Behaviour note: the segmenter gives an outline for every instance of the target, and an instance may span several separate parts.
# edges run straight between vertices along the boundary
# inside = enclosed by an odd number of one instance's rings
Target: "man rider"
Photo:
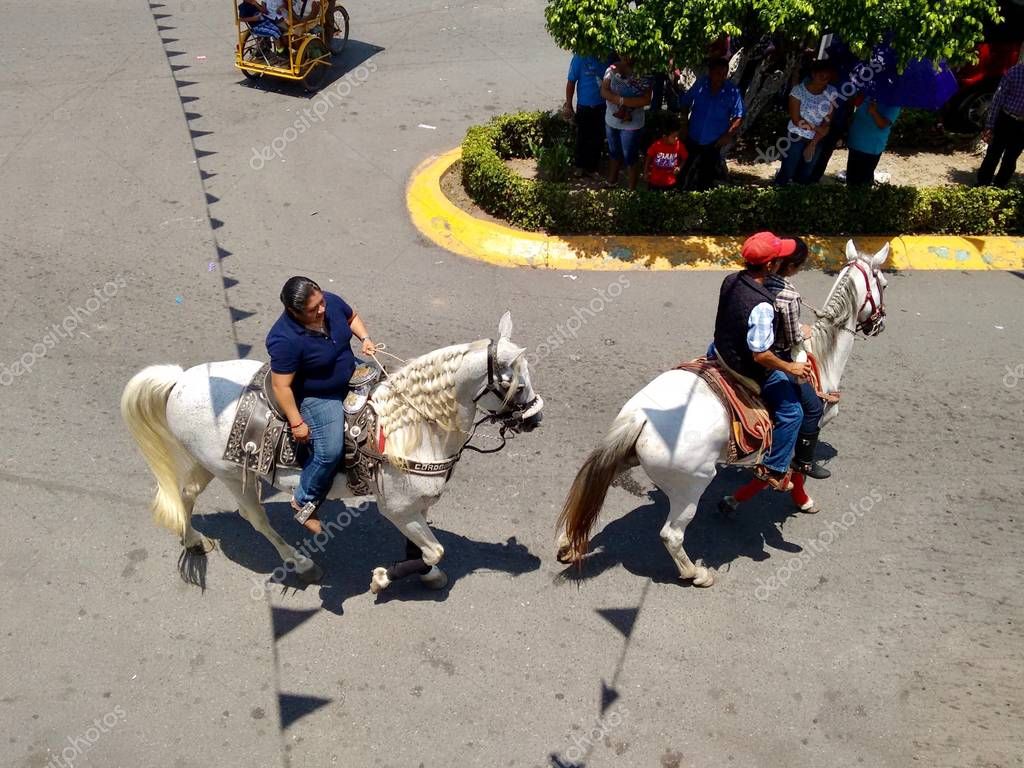
[[[773,419],[772,445],[769,452],[755,468],[755,475],[775,490],[788,492],[793,487],[789,477],[789,470],[804,414],[798,380],[807,373],[808,364],[783,360],[772,351],[778,329],[779,318],[775,306],[776,297],[764,284],[768,276],[777,272],[788,257],[797,252],[796,240],[779,238],[770,232],[761,232],[747,238],[741,252],[747,268],[724,278],[721,289],[714,334],[714,353],[726,368],[748,386],[757,388]]]

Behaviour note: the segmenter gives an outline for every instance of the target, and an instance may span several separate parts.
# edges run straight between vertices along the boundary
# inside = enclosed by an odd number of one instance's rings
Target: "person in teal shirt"
[[[892,126],[902,110],[898,107],[887,105],[867,98],[857,110],[854,115],[847,140],[849,150],[846,182],[848,186],[872,186],[874,179],[874,173],[880,158],[886,147]]]

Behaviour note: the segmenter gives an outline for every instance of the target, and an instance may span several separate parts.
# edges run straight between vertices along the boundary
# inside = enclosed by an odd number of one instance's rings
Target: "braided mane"
[[[379,424],[389,444],[388,454],[404,458],[420,445],[427,422],[435,423],[450,432],[458,431],[458,405],[455,388],[455,376],[467,353],[480,347],[480,341],[442,348],[416,358],[388,378],[385,385],[377,389],[372,402],[379,419]]]
[[[827,358],[834,352],[840,330],[848,321],[856,310],[857,298],[857,289],[849,269],[845,269],[830,293],[814,324],[812,331],[811,348],[819,360]]]

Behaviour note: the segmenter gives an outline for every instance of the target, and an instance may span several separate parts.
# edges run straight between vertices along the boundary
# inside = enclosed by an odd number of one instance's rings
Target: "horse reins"
[[[878,331],[878,322],[886,317],[884,301],[884,287],[879,283],[878,288],[879,296],[877,304],[873,292],[869,273],[860,258],[848,261],[844,267],[854,267],[861,273],[865,280],[866,296],[854,316],[855,328],[851,330],[845,326],[835,322],[833,318],[827,317],[823,311],[801,297],[801,302],[814,311],[817,317],[826,319],[832,322],[833,326],[839,330],[847,332],[856,337],[859,332],[866,338],[877,335]],[[860,313],[870,304],[872,313],[867,320],[859,321]],[[868,328],[872,330],[864,330]]]

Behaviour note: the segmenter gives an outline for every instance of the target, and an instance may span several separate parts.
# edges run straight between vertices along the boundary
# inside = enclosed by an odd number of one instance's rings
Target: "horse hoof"
[[[800,506],[799,509],[800,512],[806,514],[816,514],[820,512],[820,508],[816,505],[812,499],[810,499],[805,504]]]
[[[427,588],[435,590],[443,589],[448,584],[448,578],[444,571],[433,565],[427,573],[420,576],[420,580]]]
[[[387,568],[379,567],[374,569],[371,580],[370,589],[371,593],[377,594],[385,589],[389,586],[390,581],[387,575]]]
[[[305,571],[297,572],[297,577],[306,584],[319,583],[323,576],[323,570],[317,565],[313,563],[313,566]]]
[[[571,557],[571,551],[570,547],[562,547],[557,550],[556,559],[559,563],[566,565],[571,564],[573,561]]]
[[[696,569],[696,575],[693,577],[692,582],[695,587],[706,588],[713,586],[714,582],[713,572],[709,569],[699,565]]]

